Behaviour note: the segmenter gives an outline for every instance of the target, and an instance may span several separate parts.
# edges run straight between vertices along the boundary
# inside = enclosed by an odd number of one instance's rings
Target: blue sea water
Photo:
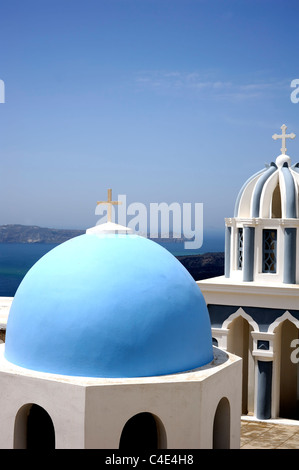
[[[23,278],[27,272],[40,258],[57,245],[55,244],[10,244],[0,243],[0,296],[5,296],[9,297],[14,296],[17,289]],[[204,238],[203,246],[197,250],[185,249],[183,242],[175,242],[159,243],[163,246],[175,256],[195,255],[210,252],[224,252],[224,238],[222,234],[213,234]]]
[[[18,286],[29,269],[46,253],[56,246],[55,244],[10,244],[0,243],[0,296],[14,296]]]

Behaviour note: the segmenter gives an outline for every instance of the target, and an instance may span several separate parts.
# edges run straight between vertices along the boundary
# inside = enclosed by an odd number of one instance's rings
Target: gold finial
[[[284,123],[281,127],[282,131],[282,133],[281,135],[275,134],[271,137],[275,140],[280,139],[278,138],[282,139],[282,144],[281,153],[285,155],[287,150],[286,145],[286,139],[289,138],[293,139],[297,136],[293,133],[289,134],[286,134],[286,131],[287,127]]]
[[[99,201],[98,200],[97,205],[102,204],[107,204],[107,220],[108,222],[112,222],[112,215],[111,211],[112,205],[118,205],[122,204],[121,202],[117,201],[112,201],[112,189],[108,189],[108,200],[106,201]]]

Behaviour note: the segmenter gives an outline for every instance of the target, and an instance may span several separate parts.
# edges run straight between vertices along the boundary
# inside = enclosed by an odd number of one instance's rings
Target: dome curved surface
[[[40,259],[28,272],[19,286],[12,304],[7,325],[5,348],[5,356],[7,360],[19,366],[39,371],[65,375],[93,377],[132,377],[161,375],[186,371],[209,363],[213,358],[210,318],[204,299],[195,281],[177,259],[157,243],[135,235],[111,235],[102,237],[86,234],[72,239],[56,247]]]
[[[243,218],[299,218],[298,198],[299,190],[299,163],[290,167],[290,157],[284,154],[277,157],[276,162],[271,164],[248,179],[241,189],[236,200],[234,213],[234,217]]]

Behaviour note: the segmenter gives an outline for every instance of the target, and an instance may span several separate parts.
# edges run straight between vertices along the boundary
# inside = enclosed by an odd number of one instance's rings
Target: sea
[[[31,243],[0,243],[0,296],[10,297],[14,296],[22,280],[30,268],[43,256],[48,252],[57,246],[57,244]],[[219,232],[205,235],[203,245],[199,250],[185,249],[184,242],[175,241],[158,242],[175,256],[192,256],[209,252],[224,252],[224,235]]]

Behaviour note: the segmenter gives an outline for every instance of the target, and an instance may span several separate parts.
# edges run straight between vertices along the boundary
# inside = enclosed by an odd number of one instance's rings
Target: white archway
[[[276,401],[275,400],[276,415],[282,418],[298,419],[299,415],[299,363],[292,360],[293,345],[292,344],[295,339],[297,345],[299,341],[299,320],[294,317],[289,311],[285,311],[282,315],[274,320],[269,327],[268,332],[274,334],[275,353],[274,366],[274,386]]]
[[[214,416],[213,431],[213,449],[230,449],[230,423],[231,419],[230,412],[230,405],[229,401],[225,396],[219,402]]]
[[[279,317],[273,322],[270,325],[268,329],[269,334],[270,333],[274,333],[275,330],[279,325],[280,324],[286,320],[288,320],[293,323],[294,323],[297,328],[299,329],[299,320],[298,320],[292,315],[291,315],[289,311],[285,311],[284,314]]]
[[[242,317],[246,320],[247,320],[249,324],[255,332],[259,332],[259,328],[258,324],[254,321],[250,315],[249,315],[240,307],[237,311],[229,316],[223,323],[222,328],[227,329],[228,329],[231,323],[237,318],[241,316]]]
[[[26,403],[18,411],[15,418],[14,433],[14,449],[55,449],[55,431],[52,419],[46,410],[42,407],[33,403]]]
[[[254,412],[254,401],[255,379],[255,362],[253,354],[253,341],[252,332],[259,332],[258,324],[240,307],[236,312],[230,315],[223,323],[223,328],[226,328],[228,332],[227,339],[227,350],[232,353],[242,358],[243,362],[242,373],[242,414],[246,414]]]
[[[119,448],[124,449],[137,448],[146,450],[166,448],[166,432],[163,424],[159,417],[149,412],[140,412],[128,419],[122,430],[119,443]]]

